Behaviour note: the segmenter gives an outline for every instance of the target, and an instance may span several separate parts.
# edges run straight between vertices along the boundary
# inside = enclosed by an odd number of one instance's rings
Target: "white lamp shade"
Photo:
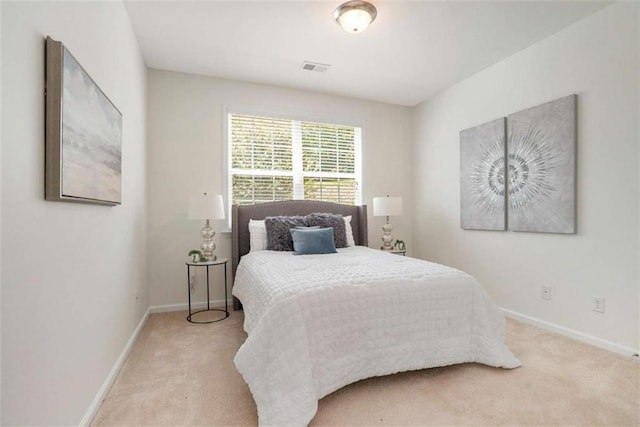
[[[225,215],[223,199],[221,195],[209,195],[206,193],[191,196],[189,201],[188,216],[189,219],[206,219],[213,220],[224,219]]]
[[[373,197],[373,216],[398,216],[402,215],[403,211],[402,198],[400,197]]]

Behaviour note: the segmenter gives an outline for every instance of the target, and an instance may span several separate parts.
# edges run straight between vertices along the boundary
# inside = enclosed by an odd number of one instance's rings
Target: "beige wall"
[[[364,155],[363,167],[364,181],[363,203],[370,205],[372,197],[386,194],[402,196],[405,202],[405,215],[393,219],[395,237],[406,241],[411,251],[411,182],[410,178],[411,116],[409,108],[276,87],[156,70],[149,70],[148,119],[149,244],[151,305],[186,305],[187,294],[184,260],[189,250],[200,245],[199,231],[204,223],[187,220],[187,199],[192,192],[207,191],[223,194],[223,128],[224,108],[248,108],[252,110],[305,117],[309,119],[351,121],[362,124]],[[380,246],[382,218],[373,217],[369,208],[369,242],[372,247]],[[230,234],[218,232],[215,238],[218,256],[230,257]],[[198,277],[197,301],[206,301],[202,277]],[[223,300],[223,288],[217,285],[211,300]],[[213,278],[218,285],[222,277],[219,270]],[[219,231],[225,223],[217,223],[216,227]]]
[[[454,86],[416,108],[413,155],[415,208],[414,243],[415,253],[420,257],[455,266],[477,276],[499,305],[507,309],[631,349],[638,349],[639,288],[638,257],[639,244],[638,69],[638,3],[616,3]],[[578,235],[565,235],[461,230],[459,224],[459,131],[573,93],[578,94],[577,212]],[[590,299],[594,295],[606,297],[606,314],[593,313]],[[541,285],[552,286],[552,301],[540,299]]]
[[[148,290],[146,265],[145,134],[146,70],[124,6],[119,2],[2,2],[2,175],[2,308],[2,396],[1,425],[78,425],[82,420],[148,306]],[[123,114],[122,206],[114,207],[44,201],[44,38],[47,34],[64,43]]]

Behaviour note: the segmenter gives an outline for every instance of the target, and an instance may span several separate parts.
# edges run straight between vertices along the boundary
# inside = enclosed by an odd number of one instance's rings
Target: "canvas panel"
[[[576,95],[571,95],[508,116],[508,178],[509,182],[508,221],[508,230],[517,231],[563,233],[576,233],[575,206],[576,118]]]
[[[488,230],[506,230],[505,206],[505,119],[501,118],[464,130],[460,132],[460,161],[461,179],[460,188],[461,228],[465,229]]]

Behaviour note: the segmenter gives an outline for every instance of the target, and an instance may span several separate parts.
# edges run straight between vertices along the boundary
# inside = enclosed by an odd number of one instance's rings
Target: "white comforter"
[[[260,425],[298,426],[307,425],[317,412],[317,400],[346,385],[362,379],[404,371],[469,362],[477,362],[496,367],[515,368],[521,364],[504,344],[505,323],[504,316],[473,277],[463,272],[441,265],[361,247],[340,248],[338,254],[297,256],[289,252],[260,251],[246,254],[238,266],[233,293],[243,304],[245,315],[244,327],[248,336],[235,357],[235,364],[249,386],[257,405]]]

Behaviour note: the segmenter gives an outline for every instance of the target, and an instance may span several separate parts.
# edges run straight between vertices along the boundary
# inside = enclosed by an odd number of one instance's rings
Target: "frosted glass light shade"
[[[209,195],[206,193],[191,196],[189,201],[188,216],[189,219],[197,219],[216,220],[225,218],[225,213],[223,199],[221,195]]]
[[[340,5],[334,12],[334,17],[337,23],[346,31],[350,33],[359,33],[365,30],[369,25],[377,17],[377,10],[372,4],[365,1],[357,0],[353,0]]]
[[[400,197],[373,197],[373,216],[398,216],[402,215],[403,211],[402,198]]]

